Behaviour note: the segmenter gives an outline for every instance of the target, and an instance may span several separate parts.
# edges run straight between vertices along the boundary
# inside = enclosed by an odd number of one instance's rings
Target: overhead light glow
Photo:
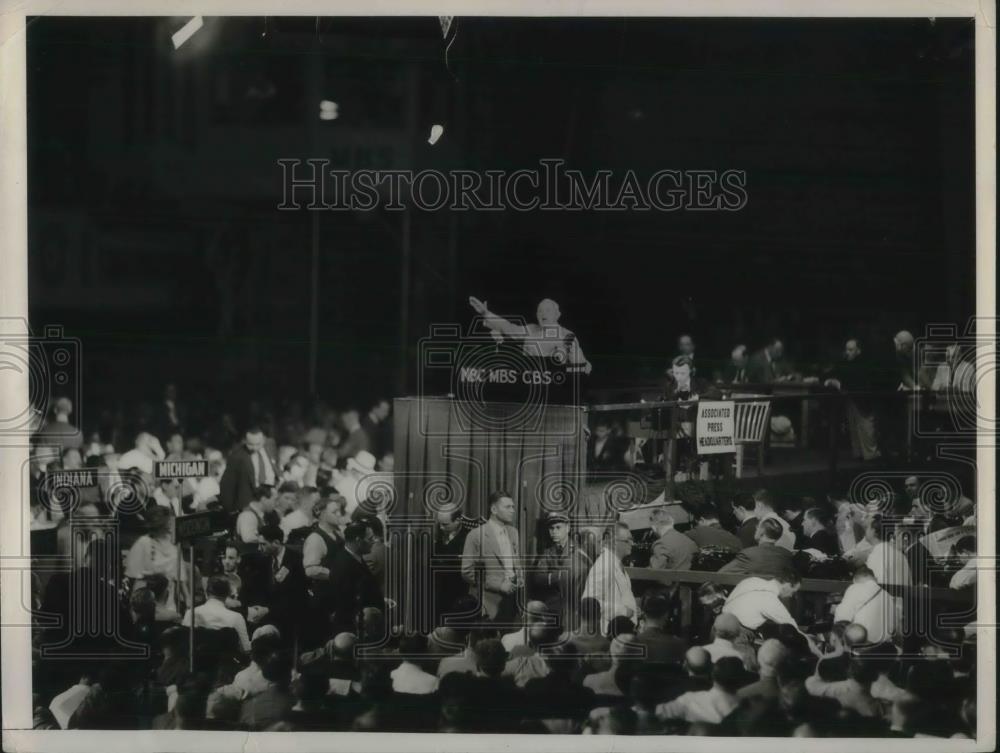
[[[339,107],[336,102],[328,100],[322,100],[320,103],[320,111],[319,116],[321,120],[328,121],[337,119],[339,115]]]
[[[172,35],[172,40],[175,50],[180,48],[186,42],[199,30],[203,27],[203,19],[200,15],[192,18],[179,30]]]

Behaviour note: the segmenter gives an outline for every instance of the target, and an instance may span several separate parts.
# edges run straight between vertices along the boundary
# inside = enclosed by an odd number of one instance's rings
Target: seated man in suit
[[[771,384],[777,382],[797,381],[800,377],[796,372],[792,363],[785,357],[783,341],[779,338],[773,336],[762,349],[753,354],[749,360],[748,367],[748,373],[749,381],[756,384]]]
[[[731,561],[722,567],[719,572],[725,572],[759,576],[765,578],[775,578],[784,576],[793,571],[793,553],[777,544],[783,533],[780,524],[771,518],[760,521],[756,533],[757,545],[744,549]]]
[[[834,557],[840,555],[838,538],[836,534],[832,514],[821,508],[813,507],[808,509],[803,513],[802,524],[802,538],[799,548],[803,550],[816,550],[830,557]]]
[[[657,538],[653,545],[649,566],[655,569],[690,570],[692,557],[699,548],[691,538],[677,531],[674,527],[674,519],[665,508],[657,508],[650,515],[651,527]]]
[[[523,587],[523,577],[518,561],[518,532],[514,524],[516,506],[510,494],[504,491],[494,491],[489,498],[490,519],[486,523],[469,532],[466,539],[462,559],[462,576],[470,586],[470,592],[481,601],[486,617],[495,622],[510,622],[517,617],[517,589]]]
[[[728,385],[740,385],[749,382],[749,359],[746,345],[741,344],[732,349],[730,361],[716,374],[716,381]]]

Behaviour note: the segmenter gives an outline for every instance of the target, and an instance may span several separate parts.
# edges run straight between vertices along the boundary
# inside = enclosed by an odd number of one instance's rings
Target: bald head
[[[848,647],[854,647],[863,645],[868,642],[868,637],[866,628],[862,625],[856,623],[852,623],[845,628],[844,637],[845,642]]]
[[[727,640],[735,640],[740,634],[741,630],[741,626],[737,618],[733,615],[729,613],[722,613],[716,617],[714,624],[715,637]]]
[[[554,325],[558,323],[561,314],[560,309],[557,303],[551,299],[547,298],[539,302],[536,312],[536,316],[539,324],[544,325]]]
[[[757,655],[759,667],[759,672],[761,676],[775,676],[777,668],[783,659],[787,657],[788,653],[787,647],[776,639],[768,639],[762,643]]]
[[[353,633],[343,632],[336,635],[332,641],[332,657],[339,659],[352,659],[357,639]]]
[[[710,674],[712,666],[711,655],[702,647],[695,647],[689,648],[685,655],[685,664],[689,672],[694,675],[705,675]]]
[[[907,353],[913,350],[914,338],[910,331],[900,330],[893,338],[896,351],[899,353]]]

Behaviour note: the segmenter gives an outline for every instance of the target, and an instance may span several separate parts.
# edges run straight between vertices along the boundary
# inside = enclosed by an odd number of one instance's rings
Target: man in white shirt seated
[[[214,576],[209,579],[206,591],[207,601],[193,610],[194,626],[211,629],[220,629],[233,628],[236,632],[240,642],[241,650],[245,653],[250,653],[251,645],[247,630],[246,621],[241,614],[226,607],[225,601],[230,595],[230,583],[227,578],[220,576]],[[183,625],[191,625],[192,612],[189,608],[183,619]]]
[[[424,670],[421,665],[427,652],[427,638],[420,634],[409,634],[400,638],[399,653],[403,660],[399,666],[390,673],[393,691],[397,693],[416,695],[427,695],[435,692],[438,687],[438,677]]]
[[[717,616],[713,625],[714,640],[703,647],[709,654],[713,663],[718,662],[721,658],[732,657],[740,659],[746,669],[750,671],[756,671],[757,662],[752,650],[744,643],[737,643],[741,634],[741,626],[735,615],[728,613],[722,613]]]
[[[544,602],[537,600],[531,600],[525,607],[527,625],[515,631],[502,635],[501,640],[502,644],[507,651],[512,652],[516,647],[528,645],[528,633],[531,626],[536,625],[547,625],[554,621],[554,616],[547,622],[545,617],[546,607]]]
[[[629,526],[624,523],[617,523],[605,531],[602,551],[595,561],[586,580],[582,598],[594,598],[600,603],[602,619],[601,631],[606,636],[608,626],[614,617],[623,616],[635,620],[638,610],[630,580],[622,565],[622,560],[632,551],[633,539]]]
[[[795,536],[786,520],[776,512],[774,499],[768,491],[761,489],[754,493],[755,506],[754,513],[759,523],[766,519],[774,519],[782,526],[782,536],[774,543],[790,551],[795,551]]]
[[[899,618],[896,607],[896,600],[877,583],[873,572],[867,566],[862,566],[855,573],[852,585],[848,587],[834,612],[834,621],[859,624],[866,629],[868,643],[879,644],[890,641],[897,628]]]
[[[154,470],[154,462],[164,460],[166,455],[158,439],[147,432],[142,432],[135,438],[135,447],[121,455],[118,464],[118,469],[123,471],[136,468],[148,475],[152,475]]]
[[[795,620],[781,599],[790,599],[799,589],[801,584],[797,575],[789,573],[780,578],[766,579],[758,577],[748,577],[738,583],[728,597],[722,609],[722,613],[734,615],[744,629],[755,632],[767,621],[779,624],[789,624],[797,627]]]
[[[883,516],[877,513],[870,515],[865,536],[872,548],[865,562],[866,566],[872,571],[877,582],[891,591],[895,588],[911,586],[912,582],[909,564],[905,556],[887,536],[890,524],[884,522]]]
[[[743,665],[740,660],[734,657],[724,657],[714,664],[712,674],[713,684],[710,690],[684,693],[675,700],[656,706],[656,717],[662,721],[681,720],[691,723],[700,722],[711,724],[718,724],[740,705],[737,692],[745,680]]]
[[[953,545],[950,555],[955,559],[965,563],[961,569],[954,573],[950,581],[949,588],[954,589],[975,588],[977,580],[976,545],[976,536],[964,536]]]

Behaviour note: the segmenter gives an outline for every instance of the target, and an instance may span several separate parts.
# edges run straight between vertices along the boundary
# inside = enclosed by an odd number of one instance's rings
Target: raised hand
[[[475,311],[481,315],[485,315],[488,311],[486,302],[480,301],[478,298],[470,296],[468,300],[470,305]]]

